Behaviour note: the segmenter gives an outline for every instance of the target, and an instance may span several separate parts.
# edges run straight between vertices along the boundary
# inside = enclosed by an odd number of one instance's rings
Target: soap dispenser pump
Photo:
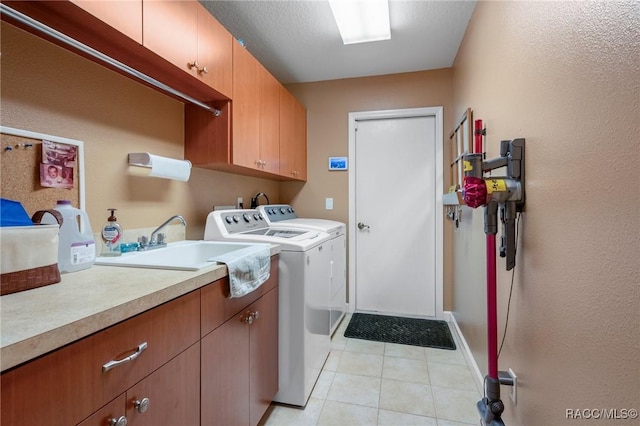
[[[110,215],[102,229],[103,249],[101,255],[104,256],[121,256],[120,246],[122,235],[122,227],[118,224],[114,212],[118,209],[111,208],[107,211],[110,211]]]

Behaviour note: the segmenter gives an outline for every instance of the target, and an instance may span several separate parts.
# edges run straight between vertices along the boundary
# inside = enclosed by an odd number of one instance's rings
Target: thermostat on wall
[[[328,162],[329,170],[347,170],[348,168],[348,161],[347,157],[329,157]]]

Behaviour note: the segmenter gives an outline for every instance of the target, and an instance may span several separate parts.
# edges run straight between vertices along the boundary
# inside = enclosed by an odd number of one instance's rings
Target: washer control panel
[[[283,205],[272,205],[260,206],[260,210],[263,214],[267,215],[270,222],[276,222],[284,220],[294,219],[298,218],[298,217],[294,209],[289,205],[281,204]]]
[[[219,214],[228,233],[236,233],[249,231],[261,228],[267,227],[268,225],[261,213],[256,210],[229,210],[228,212],[223,211]]]

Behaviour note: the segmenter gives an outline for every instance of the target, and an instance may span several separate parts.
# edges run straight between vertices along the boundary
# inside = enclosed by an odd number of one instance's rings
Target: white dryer
[[[331,284],[329,325],[331,334],[334,333],[344,316],[346,309],[346,225],[342,222],[330,220],[298,217],[293,207],[287,204],[260,205],[257,208],[270,226],[283,226],[291,228],[317,230],[325,232],[331,235],[331,266]]]
[[[204,236],[204,240],[224,240],[280,244],[279,267],[279,389],[274,401],[299,406],[305,406],[330,351],[329,304],[331,256],[330,235],[318,230],[299,229],[282,226],[270,226],[258,210],[247,209],[212,211],[207,218]]]

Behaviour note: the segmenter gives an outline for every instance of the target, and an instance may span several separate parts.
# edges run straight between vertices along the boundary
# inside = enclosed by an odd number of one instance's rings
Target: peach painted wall
[[[505,424],[526,426],[571,424],[612,425],[612,420],[567,420],[567,409],[639,409],[640,396],[640,351],[639,212],[640,56],[640,8],[638,2],[504,2],[479,1],[454,64],[454,108],[456,117],[471,106],[475,118],[484,119],[487,128],[488,158],[499,156],[499,140],[526,137],[526,210],[522,216],[508,330],[498,368],[515,370],[519,381],[517,406],[513,405],[504,386]],[[454,279],[453,312],[481,369],[486,374],[485,261],[482,211],[464,208],[462,225],[454,234]],[[503,334],[511,278],[498,258],[500,338]],[[635,421],[618,421],[629,425]]]
[[[456,119],[452,114],[452,69],[442,69],[440,70],[398,74],[373,77],[347,79],[287,85],[287,89],[307,107],[308,163],[308,182],[304,185],[297,183],[283,183],[280,188],[282,198],[291,202],[301,216],[323,218],[348,223],[348,196],[349,188],[347,172],[328,171],[327,161],[329,156],[348,156],[348,113],[355,112],[439,106],[444,106],[444,132],[447,136]],[[445,277],[444,292],[445,296],[444,305],[445,309],[449,309],[450,288]],[[334,198],[334,210],[325,210],[325,198]],[[449,263],[449,257],[445,254],[445,276]],[[450,231],[450,221],[445,221],[445,232]],[[380,194],[381,203],[384,202],[384,194]],[[448,165],[448,158],[443,161]]]
[[[127,154],[131,152],[145,152],[180,159],[184,158],[183,103],[2,22],[1,32],[2,54],[1,72],[2,95],[1,125],[84,141],[85,146],[86,192],[86,208],[94,232],[98,232],[108,216],[107,208],[118,208],[117,216],[126,233],[126,229],[156,227],[175,214],[182,214],[187,219],[187,239],[202,239],[206,217],[214,205],[235,205],[237,196],[242,196],[248,208],[251,196],[263,191],[276,203],[279,199],[279,182],[193,168],[189,182],[143,177],[128,167]]]

